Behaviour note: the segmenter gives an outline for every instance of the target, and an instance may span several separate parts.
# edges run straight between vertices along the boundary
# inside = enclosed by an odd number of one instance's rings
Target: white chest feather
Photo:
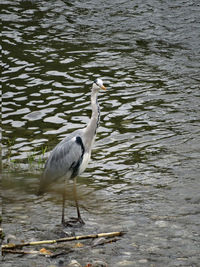
[[[82,162],[80,166],[79,173],[80,175],[83,171],[84,173],[84,171],[86,168],[90,159],[91,155],[91,153],[85,153],[83,157],[83,158]]]

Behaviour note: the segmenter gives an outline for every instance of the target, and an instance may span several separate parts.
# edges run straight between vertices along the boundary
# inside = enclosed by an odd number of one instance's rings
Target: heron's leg
[[[74,179],[73,188],[74,198],[77,210],[78,221],[82,224],[85,224],[81,217],[80,210],[79,211],[79,206],[77,197],[76,182],[76,176]]]
[[[66,194],[66,190],[64,186],[63,195],[62,209],[62,216],[61,223],[64,224],[65,222],[64,218],[65,210],[65,204]]]
[[[76,177],[74,180],[73,187],[73,193],[76,206],[77,212],[77,216],[79,217],[73,218],[75,217],[71,217],[69,220],[65,221],[64,218],[65,203],[66,195],[66,189],[65,187],[63,191],[63,195],[62,212],[62,216],[61,223],[65,226],[70,227],[77,226],[77,224],[78,222],[80,226],[81,225],[85,224],[81,217],[77,198],[76,181]]]

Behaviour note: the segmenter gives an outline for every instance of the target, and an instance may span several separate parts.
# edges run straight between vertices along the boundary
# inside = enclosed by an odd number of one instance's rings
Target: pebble
[[[108,267],[108,264],[106,262],[99,260],[94,260],[96,261],[92,261],[92,263],[89,263],[85,266],[98,267]],[[81,267],[81,266],[76,260],[72,260],[67,267]]]
[[[98,260],[99,261],[95,261],[92,263],[92,267],[108,267],[107,263],[106,263],[102,261]]]
[[[167,227],[167,222],[160,220],[161,221],[156,221],[155,224],[156,225],[159,227]]]
[[[76,260],[72,260],[69,265],[66,266],[68,267],[81,267],[81,266]]]
[[[147,250],[149,253],[155,253],[159,251],[161,249],[157,246],[151,245],[153,246],[148,247]]]
[[[7,243],[15,243],[17,239],[17,237],[15,235],[9,234],[7,236]]]
[[[120,262],[118,262],[117,267],[125,266],[126,267],[131,267],[135,266],[132,261],[124,260]]]
[[[138,262],[143,264],[148,262],[148,260],[146,259],[140,259],[142,260],[138,260]]]

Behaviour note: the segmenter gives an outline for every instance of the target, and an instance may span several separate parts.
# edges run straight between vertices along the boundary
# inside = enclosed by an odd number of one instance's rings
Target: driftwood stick
[[[25,246],[30,246],[48,244],[53,244],[61,242],[65,242],[77,240],[86,239],[92,239],[96,238],[105,237],[109,238],[123,235],[125,233],[121,231],[122,232],[117,232],[103,233],[86,235],[76,236],[69,237],[52,240],[46,240],[30,242],[22,243],[17,244],[11,243],[4,245],[2,245],[2,251],[10,250],[12,249],[21,248]]]

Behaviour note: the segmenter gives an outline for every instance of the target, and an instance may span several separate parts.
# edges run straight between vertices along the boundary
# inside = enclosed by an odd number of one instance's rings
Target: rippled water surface
[[[115,243],[91,249],[84,248],[70,254],[65,261],[75,258],[84,265],[91,259],[98,258],[103,259],[111,266],[198,266],[200,259],[199,213],[200,209],[200,127],[200,6],[199,1],[192,0],[170,1],[133,1],[119,0],[113,1],[35,1],[7,1],[1,0],[2,62],[2,105],[3,213],[3,221],[2,226],[7,236],[11,235],[20,240],[46,239],[52,237],[46,234],[59,225],[61,209],[61,196],[54,192],[38,198],[36,191],[43,164],[50,150],[68,133],[85,126],[91,114],[90,105],[90,88],[93,80],[100,76],[109,90],[99,93],[99,102],[101,109],[101,121],[89,166],[77,182],[82,215],[87,224],[77,233],[91,233],[120,230],[126,230],[127,234]],[[7,254],[3,259],[3,266],[33,266],[47,266],[51,264],[58,264],[58,258],[53,260],[37,257],[19,257]],[[69,184],[66,212],[69,216],[76,212]]]

